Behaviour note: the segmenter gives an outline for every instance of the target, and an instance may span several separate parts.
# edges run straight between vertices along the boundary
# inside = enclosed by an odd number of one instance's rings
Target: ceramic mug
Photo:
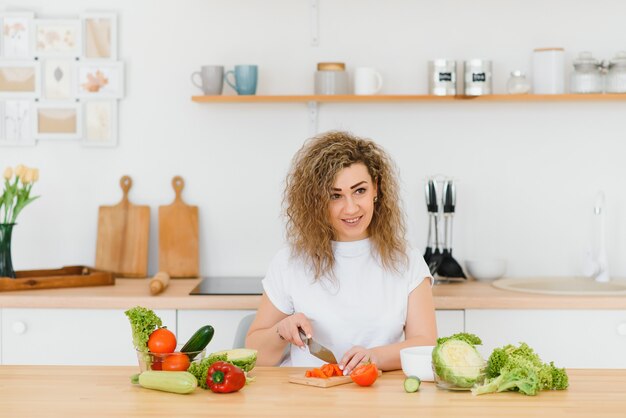
[[[240,95],[252,95],[256,94],[258,71],[258,65],[236,65],[234,70],[228,71],[224,76],[224,80]],[[230,73],[234,75],[234,83],[231,83],[228,77]]]
[[[373,68],[365,67],[360,67],[355,69],[354,80],[354,95],[372,95],[378,93],[381,89],[383,84],[381,75]]]
[[[207,66],[202,66],[200,72],[197,71],[191,74],[191,82],[197,87],[206,95],[221,95],[223,90],[223,79],[224,67],[216,65],[205,65]]]

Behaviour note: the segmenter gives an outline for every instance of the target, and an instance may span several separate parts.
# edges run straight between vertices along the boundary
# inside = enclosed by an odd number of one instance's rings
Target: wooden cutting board
[[[292,383],[305,385],[323,388],[326,388],[346,384],[353,382],[350,376],[338,376],[326,378],[327,379],[321,378],[305,377],[303,372],[296,375],[289,375],[289,382]],[[382,376],[382,372],[378,370],[378,376]]]
[[[181,197],[184,186],[183,177],[177,176],[172,179],[172,183],[176,196],[172,204],[159,207],[159,270],[168,273],[171,278],[178,278],[199,277],[198,214],[198,207],[185,204]]]
[[[132,185],[132,179],[128,176],[123,176],[120,182],[123,193],[123,199],[115,206],[100,206],[98,218],[98,230],[95,269],[115,272],[115,277],[130,277],[145,278],[148,274],[148,255],[150,210],[149,206],[131,204],[127,196]]]

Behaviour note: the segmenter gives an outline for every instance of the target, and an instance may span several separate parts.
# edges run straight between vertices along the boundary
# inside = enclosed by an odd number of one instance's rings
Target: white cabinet
[[[463,332],[465,328],[464,319],[464,310],[437,310],[436,315],[438,336],[443,337],[451,335],[457,333]]]
[[[572,368],[626,368],[626,311],[612,310],[507,310],[466,310],[465,319],[466,331],[478,335],[483,341],[485,351],[490,352],[493,348],[508,344],[529,343],[545,362],[554,361],[557,366]]]
[[[132,334],[129,321],[123,310],[103,309],[20,309],[4,308],[1,312],[1,364],[62,365],[137,365],[137,359],[132,343]],[[169,329],[176,333],[176,310],[154,310]]]
[[[179,310],[177,328],[180,341],[186,341],[190,337],[201,327],[207,325],[213,326],[215,332],[213,337],[206,350],[207,354],[212,352],[224,350],[233,348],[233,344],[237,328],[241,319],[250,314],[254,314],[257,310]]]

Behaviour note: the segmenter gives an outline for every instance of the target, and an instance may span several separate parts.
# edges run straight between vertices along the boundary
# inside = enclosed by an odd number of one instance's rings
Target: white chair
[[[233,344],[233,348],[245,348],[245,339],[250,326],[254,319],[256,315],[255,313],[246,316],[241,319],[235,334],[235,336]]]

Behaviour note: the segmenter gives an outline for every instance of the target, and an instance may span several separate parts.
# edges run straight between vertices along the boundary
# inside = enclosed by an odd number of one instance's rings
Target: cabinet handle
[[[624,323],[620,323],[617,327],[617,331],[618,335],[625,336],[626,336],[626,322],[622,322]]]
[[[26,323],[22,321],[17,321],[12,324],[12,328],[15,334],[23,334],[26,332],[27,328]]]

